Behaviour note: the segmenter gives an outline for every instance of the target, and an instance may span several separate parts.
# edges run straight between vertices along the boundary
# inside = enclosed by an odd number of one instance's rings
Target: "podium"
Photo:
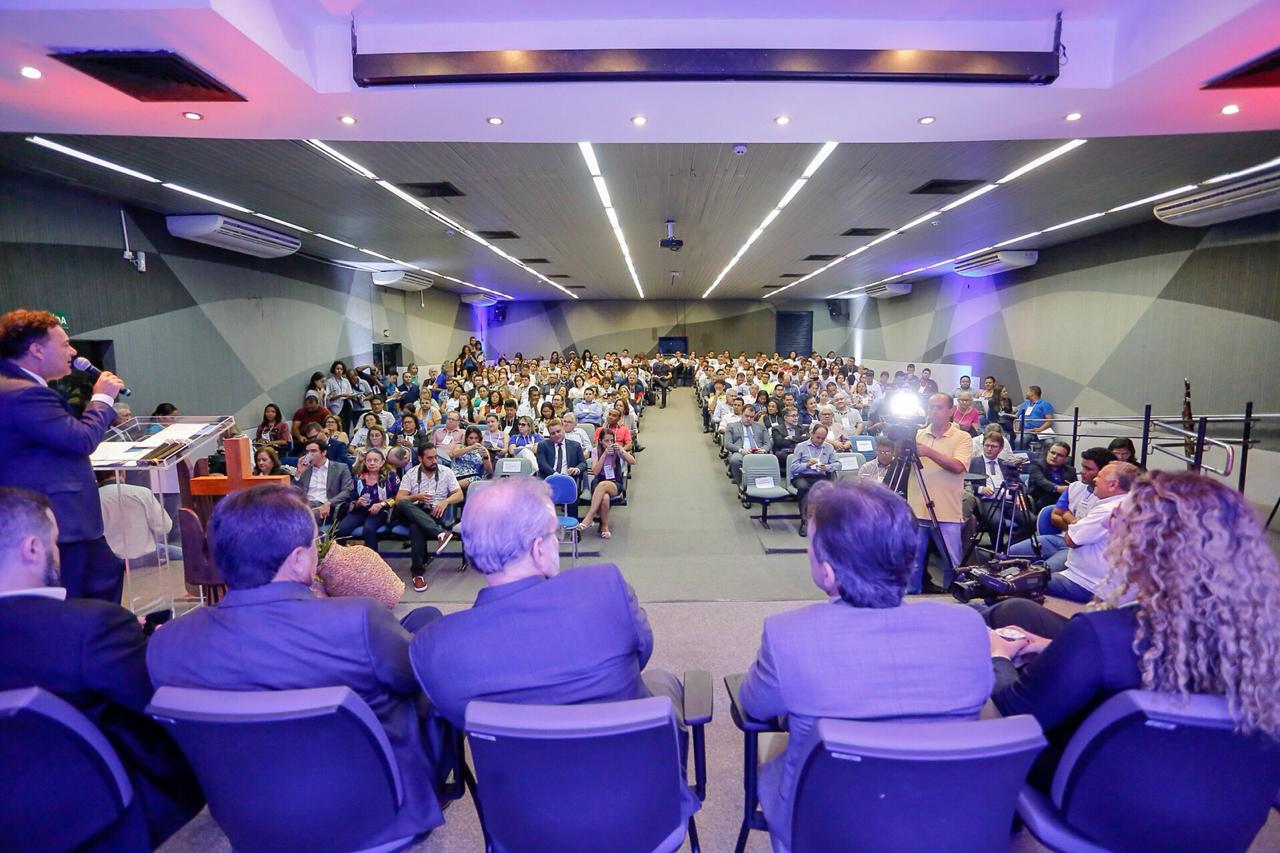
[[[99,492],[106,538],[114,553],[126,563],[123,605],[139,615],[166,609],[176,612],[198,605],[200,600],[189,600],[183,583],[182,556],[178,511],[181,505],[181,465],[190,470],[189,458],[213,453],[219,440],[235,426],[233,417],[162,416],[133,418],[112,428],[90,457],[91,466],[99,476]]]

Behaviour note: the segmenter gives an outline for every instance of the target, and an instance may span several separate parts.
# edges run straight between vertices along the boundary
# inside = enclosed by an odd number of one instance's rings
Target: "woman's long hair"
[[[1112,567],[1108,603],[1114,604],[1131,592],[1141,608],[1134,648],[1139,657],[1143,688],[1165,693],[1223,695],[1241,732],[1261,732],[1280,738],[1280,566],[1257,516],[1241,494],[1211,478],[1191,472],[1153,472],[1137,479],[1128,500],[1114,511],[1106,556]]]

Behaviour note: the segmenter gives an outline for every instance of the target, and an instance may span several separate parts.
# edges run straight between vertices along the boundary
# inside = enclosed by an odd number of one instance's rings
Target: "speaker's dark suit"
[[[119,603],[123,589],[123,565],[111,552],[105,540],[98,491],[89,458],[115,420],[114,408],[101,402],[90,402],[80,417],[60,394],[40,383],[8,360],[0,360],[0,486],[22,487],[48,496],[58,523],[63,579],[69,597],[92,597]]]
[[[145,662],[146,640],[134,614],[116,604],[79,598],[63,601],[36,594],[0,596],[0,690],[37,686],[55,694],[80,710],[101,729],[120,757],[141,804],[153,848],[181,826],[203,807],[204,799],[188,764],[165,730],[142,713],[154,693]]]

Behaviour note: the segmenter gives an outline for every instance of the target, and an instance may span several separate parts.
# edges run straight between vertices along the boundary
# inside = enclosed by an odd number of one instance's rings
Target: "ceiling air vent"
[[[554,279],[568,279],[572,277],[568,274],[550,274],[546,277]]]
[[[531,265],[538,264],[550,264],[549,260],[545,258],[538,258],[523,258],[519,259],[522,263]]]
[[[1029,250],[1027,251],[1001,251],[984,254],[960,261],[953,266],[956,273],[969,277],[981,277],[996,274],[1015,269],[1033,266],[1038,261],[1038,251]]]
[[[843,256],[838,254],[811,254],[802,259],[805,261],[828,262]]]
[[[518,234],[510,230],[481,230],[476,232],[479,236],[488,240],[511,240],[520,239]]]
[[[909,282],[890,282],[888,283],[875,285],[862,292],[869,297],[880,299],[884,299],[907,295],[911,293],[913,285]]]
[[[563,285],[566,289],[571,290],[583,290],[587,287],[585,285],[577,284],[571,284],[567,285]]]
[[[302,243],[298,238],[252,224],[216,214],[166,216],[167,231],[173,236],[222,248],[237,252],[262,258],[275,258],[290,255],[298,251]]]
[[[84,50],[52,53],[51,57],[140,101],[149,102],[209,102],[246,101],[244,97],[176,53],[168,50]]]
[[[853,237],[874,237],[888,232],[888,228],[875,228],[853,227],[841,233],[840,236]]]
[[[446,181],[438,182],[418,182],[402,183],[398,185],[414,196],[421,198],[446,198],[461,197],[466,195],[450,182]]]
[[[792,279],[799,278],[803,276],[803,274],[797,273],[784,273],[779,276],[779,278],[786,279]]]
[[[977,188],[988,182],[981,180],[945,179],[933,179],[911,191],[911,194],[957,195]]]
[[[1206,226],[1280,209],[1280,169],[1254,173],[1235,180],[1222,182],[1184,196],[1174,198],[1156,205],[1153,212],[1156,217],[1167,224],[1183,226]]]
[[[372,278],[374,284],[383,287],[409,292],[420,292],[431,288],[434,284],[434,280],[427,276],[412,270],[388,270],[384,271],[373,271]]]

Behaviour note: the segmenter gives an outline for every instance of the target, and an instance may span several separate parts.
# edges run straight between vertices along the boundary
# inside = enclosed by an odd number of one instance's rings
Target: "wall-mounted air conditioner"
[[[166,216],[166,223],[169,233],[174,236],[262,258],[276,258],[296,253],[302,244],[298,238],[252,224],[216,214]]]
[[[998,251],[972,257],[954,264],[955,273],[969,277],[979,277],[991,275],[1015,269],[1029,267],[1038,261],[1038,251]]]
[[[864,291],[865,295],[869,296],[873,298],[884,299],[907,295],[911,293],[913,285],[909,282],[890,282],[876,285]]]
[[[473,306],[484,307],[490,307],[497,304],[497,300],[491,296],[484,294],[466,294],[460,297],[462,302]]]
[[[420,292],[432,287],[434,283],[433,279],[416,271],[408,270],[389,270],[385,271],[373,271],[372,276],[373,283],[379,286],[409,292]]]
[[[1280,208],[1280,169],[1252,174],[1233,181],[1227,181],[1157,204],[1153,210],[1155,217],[1168,224],[1182,226],[1206,226],[1272,211]]]

